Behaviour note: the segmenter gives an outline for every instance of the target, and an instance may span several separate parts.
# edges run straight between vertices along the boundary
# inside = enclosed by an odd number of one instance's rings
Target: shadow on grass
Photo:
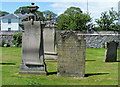
[[[101,75],[110,74],[108,73],[89,73],[84,75],[86,76],[84,77],[87,77],[95,75]]]
[[[50,75],[57,74],[57,72],[48,72],[47,75]]]
[[[85,60],[86,62],[91,61],[97,61],[95,60]]]
[[[101,75],[110,74],[108,73],[88,73],[87,75],[86,73],[84,77],[87,77],[97,75]],[[47,75],[50,75],[57,74],[57,72],[48,72]]]
[[[0,63],[0,65],[16,65],[16,63]]]

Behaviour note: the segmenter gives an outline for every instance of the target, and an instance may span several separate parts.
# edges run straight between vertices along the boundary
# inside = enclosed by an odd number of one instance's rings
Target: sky
[[[70,7],[73,6],[81,8],[81,9],[85,14],[87,11],[87,1],[88,1],[88,11],[90,14],[90,16],[94,19],[92,20],[99,18],[102,12],[107,11],[109,11],[113,6],[114,10],[118,11],[118,3],[120,0],[61,0],[57,1],[59,0],[1,0],[0,3],[0,10],[9,12],[10,13],[14,13],[15,10],[22,6],[29,6],[32,1],[33,3],[34,1],[35,5],[39,6],[39,9],[37,10],[42,11],[49,10],[54,12],[55,13],[59,15],[61,14]]]

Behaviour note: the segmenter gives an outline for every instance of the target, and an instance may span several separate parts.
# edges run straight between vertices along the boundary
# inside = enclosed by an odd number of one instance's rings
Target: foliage
[[[107,31],[114,30],[120,30],[119,26],[120,26],[120,25],[118,25],[119,24],[115,21],[119,21],[118,20],[119,15],[118,14],[112,7],[110,11],[109,9],[109,12],[106,11],[101,13],[101,17],[100,18],[95,20],[95,22],[96,22],[98,26],[97,30],[103,30]]]
[[[17,9],[16,10],[14,13],[16,14],[21,13],[25,14],[26,13],[30,13],[30,10],[26,7],[28,6],[22,6],[24,7],[20,7]]]
[[[15,46],[17,47],[21,47],[22,45],[22,33],[16,33],[18,34],[14,34],[13,37],[13,41],[12,41]]]
[[[58,30],[77,30],[86,31],[88,26],[87,27],[88,22],[92,21],[91,20],[90,16],[89,15],[82,12],[80,8],[76,7],[71,7],[69,8],[62,14],[58,17]]]
[[[58,14],[53,13],[52,11],[47,10],[42,12],[41,11],[37,11],[38,17],[42,20],[46,19],[45,18],[45,16],[46,18],[49,13],[51,15],[51,19],[55,19],[57,15]],[[16,14],[20,13],[25,14],[25,13],[29,14],[30,12],[30,10],[26,7],[28,6],[22,6],[24,7],[20,7],[17,9],[16,10],[14,13]]]
[[[3,16],[8,15],[6,14],[10,14],[8,12],[4,11],[0,11],[0,17]]]
[[[56,14],[53,12],[49,10],[45,10],[47,11],[43,11],[43,14],[46,18],[48,15],[52,15],[51,16],[52,19],[56,18],[57,14]]]
[[[56,22],[57,18],[57,14],[56,14],[53,12],[49,10],[45,10],[47,11],[43,11],[43,14],[45,18],[45,20],[50,20],[52,22]]]
[[[3,39],[0,43],[0,47],[10,47],[10,44],[5,42]]]
[[[0,43],[0,46],[3,47],[4,47],[5,43],[6,44],[4,40],[3,39]]]

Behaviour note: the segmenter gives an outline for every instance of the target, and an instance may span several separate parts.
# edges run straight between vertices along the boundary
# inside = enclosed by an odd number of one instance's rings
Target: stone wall
[[[13,36],[14,34],[22,32],[23,31],[0,31],[0,44],[3,40],[5,43],[9,43],[11,47],[12,45],[13,47],[12,39],[13,41]]]
[[[119,36],[120,32],[114,31],[116,32],[112,31],[106,31],[108,32],[104,31],[94,32],[96,31],[92,32],[75,32],[79,35],[77,36],[84,35],[86,36],[86,48],[103,48],[105,45],[105,43],[110,41],[113,40],[117,42],[119,42],[119,49],[120,47],[120,34]],[[56,34],[57,32],[56,37],[57,35],[57,41],[59,41],[60,37],[60,32],[64,32],[63,33],[67,31],[57,31]]]
[[[120,47],[120,32],[106,31],[108,32],[104,31],[100,31],[98,32],[77,32],[79,36],[80,35],[86,35],[86,47],[89,48],[100,48],[104,47],[105,42],[109,42],[111,40],[116,40],[114,41],[119,42],[119,49]],[[13,34],[18,33],[20,32],[18,31],[10,31],[12,32],[5,31],[1,32],[0,30],[0,41],[1,43],[2,39],[6,41],[5,42],[12,44],[12,38],[13,40],[12,36]],[[60,32],[66,32],[64,31],[56,31],[56,40],[58,41],[60,38]]]

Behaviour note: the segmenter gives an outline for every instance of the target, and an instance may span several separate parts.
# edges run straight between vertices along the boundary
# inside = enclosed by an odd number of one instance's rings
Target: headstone
[[[48,26],[50,25],[46,25],[43,31],[44,45],[44,46],[45,59],[57,59],[57,55],[56,46],[56,35],[55,30],[56,26],[52,25]]]
[[[85,36],[80,36],[82,35],[78,36],[73,32],[69,32],[67,33],[61,34],[61,38],[59,42],[58,43],[58,76],[62,76],[75,77],[84,77],[85,71],[85,51],[86,45]]]
[[[106,46],[107,44],[106,51],[106,55],[105,62],[116,62],[117,60],[117,51],[118,43],[114,41],[109,41],[111,42],[107,42]]]
[[[43,30],[42,30],[44,26],[44,25],[41,21],[37,20],[37,19],[36,15],[32,14],[32,12],[31,12],[30,16],[27,18],[30,20],[26,21],[25,21],[20,24],[24,30],[22,37],[22,62],[20,68],[20,73],[25,74],[46,74],[46,68],[44,60],[44,52],[43,37]],[[27,7],[32,11],[32,7],[34,11],[36,7],[36,10],[39,8],[35,6],[29,6],[31,7]]]

